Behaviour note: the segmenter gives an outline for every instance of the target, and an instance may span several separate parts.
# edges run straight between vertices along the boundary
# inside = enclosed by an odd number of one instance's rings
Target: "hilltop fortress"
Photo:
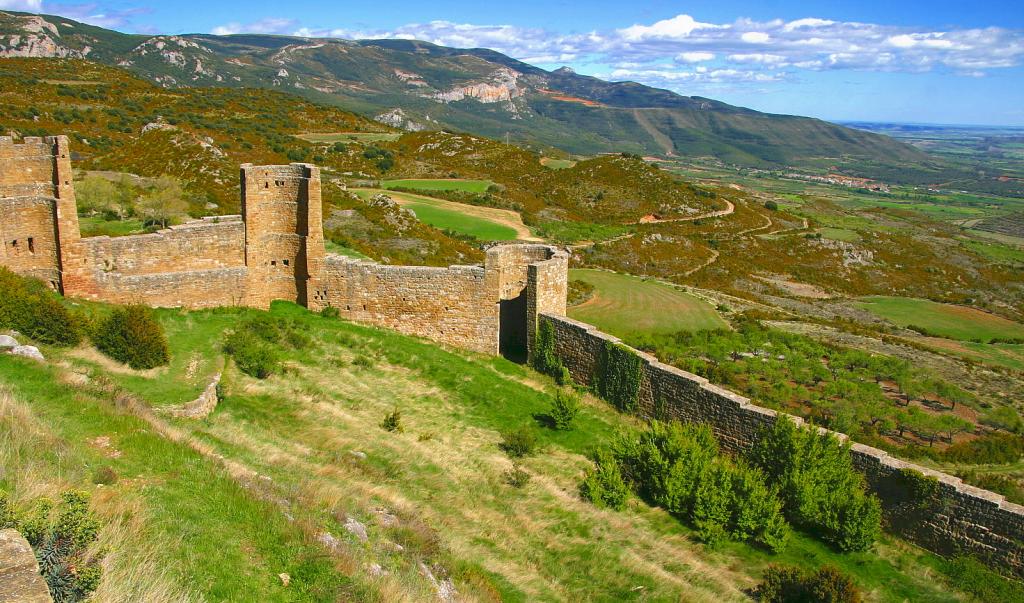
[[[384,265],[325,253],[319,169],[314,165],[241,166],[241,216],[208,217],[146,235],[81,238],[67,137],[27,137],[18,145],[9,137],[0,137],[0,266],[44,280],[65,296],[119,303],[141,303],[153,306],[199,308],[230,306],[268,307],[273,300],[289,300],[317,311],[330,306],[350,320],[385,327],[480,352],[521,356],[533,339],[539,313],[565,315],[568,254],[552,246],[515,244],[490,247],[483,266],[420,267]]]

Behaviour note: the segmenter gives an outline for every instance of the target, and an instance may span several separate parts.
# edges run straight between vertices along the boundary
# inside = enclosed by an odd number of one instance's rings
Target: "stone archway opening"
[[[524,288],[517,297],[510,299],[504,299],[500,300],[499,325],[499,351],[502,356],[517,363],[525,363],[527,359],[527,292]]]

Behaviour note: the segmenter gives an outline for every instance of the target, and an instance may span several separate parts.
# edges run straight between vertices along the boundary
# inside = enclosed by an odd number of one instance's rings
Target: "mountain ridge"
[[[891,138],[852,129],[814,118],[760,112],[697,96],[686,96],[632,82],[609,82],[566,69],[544,70],[493,50],[449,48],[418,40],[352,40],[247,34],[224,36],[209,34],[155,35],[124,34],[60,17],[0,11],[0,57],[21,56],[84,58],[129,70],[164,87],[187,86],[260,87],[282,89],[315,101],[332,103],[407,129],[453,129],[497,138],[506,137],[529,148],[556,149],[572,154],[616,152],[715,158],[727,163],[763,167],[794,165],[825,168],[842,158],[879,158],[924,164],[932,160],[927,154]]]

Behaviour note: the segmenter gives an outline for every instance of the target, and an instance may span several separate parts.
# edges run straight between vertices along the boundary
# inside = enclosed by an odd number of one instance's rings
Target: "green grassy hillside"
[[[18,505],[69,486],[90,490],[103,525],[98,551],[106,568],[97,598],[160,601],[195,599],[283,601],[424,600],[453,587],[462,601],[633,600],[743,601],[768,563],[783,562],[809,567],[832,562],[853,575],[872,601],[957,601],[962,597],[943,578],[941,560],[887,537],[871,553],[842,555],[809,536],[797,534],[783,555],[736,543],[710,548],[699,543],[693,531],[665,513],[634,499],[623,512],[602,510],[580,499],[576,490],[590,450],[634,422],[597,399],[586,398],[574,431],[553,431],[543,425],[555,388],[549,380],[505,360],[450,351],[413,338],[315,315],[293,305],[276,303],[269,314],[244,308],[191,312],[160,310],[157,315],[170,339],[171,366],[139,372],[114,363],[87,346],[66,350],[42,345],[48,364],[0,355],[0,456],[5,470],[0,482]],[[260,315],[309,337],[308,343],[279,346],[285,370],[263,381],[246,376],[229,363],[224,370],[223,399],[207,419],[178,419],[167,413],[198,395],[222,364],[218,341],[224,331]],[[516,462],[529,480],[518,488],[507,481],[513,463],[499,447],[502,432],[523,427],[537,434],[539,451]],[[396,409],[401,413],[402,431],[383,430],[382,419]],[[79,311],[103,313],[105,307],[90,303]]]

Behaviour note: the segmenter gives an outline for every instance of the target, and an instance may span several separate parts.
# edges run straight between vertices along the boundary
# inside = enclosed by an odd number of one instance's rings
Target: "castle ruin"
[[[539,313],[565,315],[568,254],[552,246],[533,244],[496,245],[487,250],[484,265],[439,267],[392,266],[325,253],[319,168],[313,165],[241,166],[241,216],[207,217],[145,235],[81,238],[67,137],[27,137],[17,145],[11,137],[0,137],[0,266],[43,280],[66,296],[117,303],[139,303],[162,307],[205,308],[223,306],[268,307],[273,300],[288,300],[317,311],[333,306],[343,317],[483,353],[522,356],[531,342]]]

